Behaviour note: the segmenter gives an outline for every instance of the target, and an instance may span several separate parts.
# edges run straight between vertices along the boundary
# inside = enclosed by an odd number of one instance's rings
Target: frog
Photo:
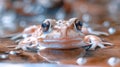
[[[98,47],[103,48],[108,48],[104,45],[111,45],[109,46],[113,45],[113,44],[109,42],[105,42],[97,35],[104,35],[108,36],[109,34],[105,32],[98,31],[94,31],[88,30],[90,29],[86,27],[83,22],[82,22],[77,18],[71,18],[68,20],[60,20],[50,19],[46,19],[39,25],[33,25],[24,29],[24,32],[23,30],[22,35],[23,39],[19,41],[19,42],[15,49],[30,50],[41,50],[46,48],[55,49],[68,49],[81,48],[85,46],[89,46],[88,50],[94,50]]]

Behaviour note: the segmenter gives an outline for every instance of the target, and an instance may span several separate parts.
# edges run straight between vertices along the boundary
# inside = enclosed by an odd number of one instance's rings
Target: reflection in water
[[[49,62],[56,63],[62,64],[60,63],[64,64],[66,63],[69,64],[67,63],[72,63],[76,64],[76,62],[77,58],[82,57],[84,56],[85,52],[86,51],[82,48],[77,48],[79,49],[61,49],[63,50],[57,49],[47,49],[41,50],[38,54],[42,57]],[[71,61],[72,60],[74,61]],[[70,62],[68,62],[68,61],[69,61]]]

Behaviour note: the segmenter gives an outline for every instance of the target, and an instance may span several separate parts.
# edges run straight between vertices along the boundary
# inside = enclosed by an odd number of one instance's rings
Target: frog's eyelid
[[[75,20],[79,20],[76,18],[73,18],[69,19],[70,26],[71,25],[73,24],[77,21]]]

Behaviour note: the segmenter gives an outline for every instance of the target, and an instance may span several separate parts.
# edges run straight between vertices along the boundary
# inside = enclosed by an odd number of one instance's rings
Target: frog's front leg
[[[97,46],[101,48],[107,48],[103,45],[107,44],[108,45],[113,45],[113,44],[108,42],[104,42],[98,37],[94,35],[89,35],[85,36],[83,41],[86,43],[90,44],[92,46],[88,49],[91,50],[95,50],[95,49]]]
[[[103,35],[108,36],[109,34],[105,32],[99,31],[95,31],[90,28],[84,27],[83,25],[81,32],[85,34],[89,34],[98,35]]]
[[[17,34],[13,36],[11,36],[12,41],[13,40],[16,40],[29,37],[39,28],[40,28],[40,25],[32,25],[34,26],[30,26],[24,29],[22,33]]]
[[[97,35],[103,35],[108,36],[109,34],[105,32],[99,31],[95,31],[90,28],[88,28],[89,33]]]
[[[39,45],[37,39],[38,38],[33,37],[29,37],[27,38],[26,38],[20,41],[16,47],[15,49],[30,50],[35,51],[39,49]]]

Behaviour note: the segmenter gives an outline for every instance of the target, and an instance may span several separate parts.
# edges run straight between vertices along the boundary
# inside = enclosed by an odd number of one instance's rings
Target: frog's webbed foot
[[[104,45],[110,45],[110,46],[114,44],[107,42],[103,42],[99,37],[92,35],[87,35],[86,37],[85,35],[84,42],[85,42],[89,44],[90,45],[92,46],[88,49],[91,50],[95,50],[96,47],[104,48],[108,48]]]
[[[90,46],[89,50],[95,50],[95,49],[97,46],[101,48],[107,48],[105,45],[105,44],[108,45],[112,46],[112,43],[104,42],[105,43],[101,42],[98,42],[100,43],[95,43],[91,44],[91,48]]]

